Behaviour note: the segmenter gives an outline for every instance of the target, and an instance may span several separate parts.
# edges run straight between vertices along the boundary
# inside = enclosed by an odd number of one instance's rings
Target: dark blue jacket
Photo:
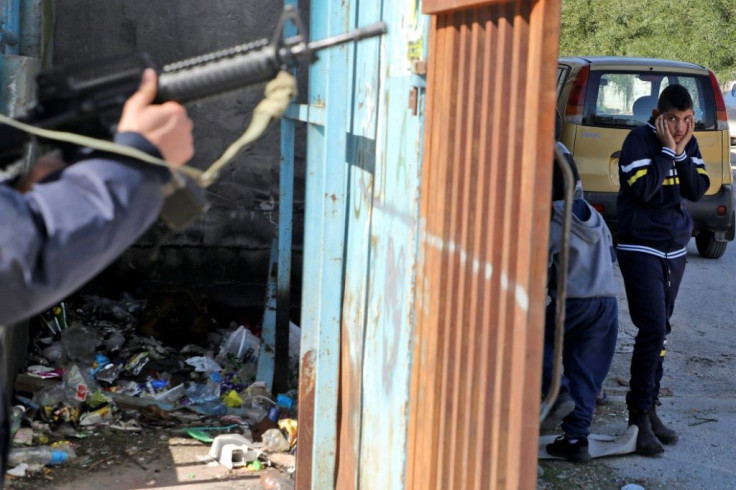
[[[106,154],[90,154],[90,158],[67,167],[55,180],[37,184],[28,193],[21,193],[6,185],[0,185],[0,324],[9,324],[36,314],[69,295],[100,272],[140,237],[159,215],[164,199],[161,187],[171,175],[167,169],[125,158]],[[137,133],[123,133],[116,136],[116,142],[137,148],[159,157],[157,149]]]
[[[618,224],[617,237],[619,244],[642,245],[665,253],[685,249],[692,235],[692,219],[687,209],[686,200],[697,201],[703,196],[710,184],[696,138],[692,137],[682,155],[676,155],[668,148],[662,146],[651,120],[646,125],[633,129],[625,139],[619,160],[619,173],[620,187],[617,203]]]

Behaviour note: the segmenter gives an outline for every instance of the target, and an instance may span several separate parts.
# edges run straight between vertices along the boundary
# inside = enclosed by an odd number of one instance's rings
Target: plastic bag
[[[245,327],[241,325],[227,337],[221,348],[221,353],[225,353],[232,354],[237,357],[240,361],[247,362],[254,362],[258,357],[260,346],[260,338],[255,335]]]
[[[90,381],[86,379],[79,367],[75,364],[68,366],[63,376],[63,380],[65,396],[66,399],[73,402],[85,402],[89,394],[94,387],[90,385]]]
[[[94,362],[96,354],[96,349],[100,342],[99,334],[95,329],[81,325],[74,325],[62,331],[61,338],[61,343],[68,358],[73,362],[77,362],[89,366]]]

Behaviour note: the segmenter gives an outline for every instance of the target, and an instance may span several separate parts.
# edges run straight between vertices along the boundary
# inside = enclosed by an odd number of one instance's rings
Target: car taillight
[[[601,214],[605,212],[605,206],[602,204],[601,204],[594,203],[590,205],[595,209]]]
[[[713,72],[709,70],[711,84],[715,97],[716,107],[717,129],[720,130],[729,130],[728,122],[728,118],[724,99],[718,82]]]
[[[590,68],[587,65],[582,67],[576,77],[567,103],[565,115],[568,122],[572,124],[582,124],[585,97]]]
[[[727,210],[726,206],[721,205],[721,206],[718,207],[716,211],[717,216],[725,216]]]

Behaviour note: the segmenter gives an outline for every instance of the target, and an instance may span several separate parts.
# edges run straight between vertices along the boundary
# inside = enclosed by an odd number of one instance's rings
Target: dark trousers
[[[631,364],[630,390],[627,394],[627,405],[630,410],[648,411],[658,399],[663,370],[666,335],[670,333],[671,327],[669,320],[674,310],[674,306],[686,265],[686,256],[670,259],[661,258],[647,253],[617,250],[617,255],[624,282],[630,314],[633,324],[638,328]]]
[[[568,298],[566,302],[563,351],[563,374],[561,382],[561,391],[567,391],[576,404],[574,411],[566,417],[561,425],[562,430],[569,435],[587,436],[595,408],[597,396],[608,373],[615,349],[618,329],[618,309],[616,297],[594,297],[592,298]],[[543,379],[543,393],[547,393],[551,383],[552,368],[554,360],[554,336],[556,303],[554,299],[546,309]]]

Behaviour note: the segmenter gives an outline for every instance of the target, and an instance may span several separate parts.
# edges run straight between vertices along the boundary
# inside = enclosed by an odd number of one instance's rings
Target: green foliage
[[[560,56],[591,55],[636,56],[669,59],[696,63],[711,69],[722,84],[736,79],[736,0],[562,0]]]

